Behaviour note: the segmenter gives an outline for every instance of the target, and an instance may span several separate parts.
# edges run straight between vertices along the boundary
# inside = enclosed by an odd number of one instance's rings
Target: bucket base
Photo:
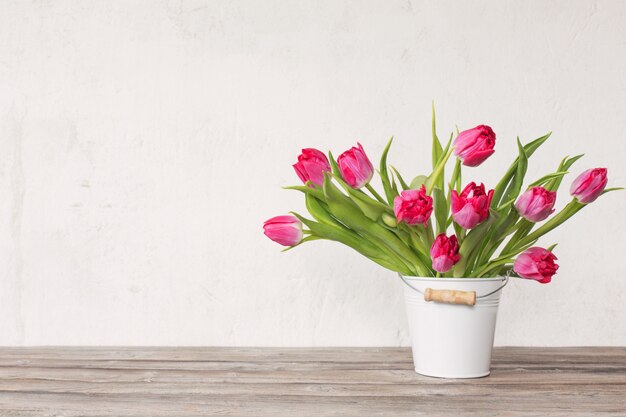
[[[475,374],[447,374],[443,375],[438,373],[437,375],[423,371],[416,368],[415,372],[423,376],[435,378],[450,379],[464,379],[479,378],[489,376],[490,372]]]

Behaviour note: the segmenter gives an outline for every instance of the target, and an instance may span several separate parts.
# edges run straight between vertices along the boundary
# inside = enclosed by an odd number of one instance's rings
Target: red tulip
[[[433,210],[433,198],[427,195],[424,185],[419,190],[410,190],[402,191],[400,195],[395,197],[394,202],[394,212],[398,221],[398,222],[403,221],[409,225],[413,225],[421,223],[426,224]]]
[[[554,261],[557,259],[553,253],[539,247],[531,247],[518,256],[514,264],[514,271],[521,277],[535,280],[541,283],[549,283],[559,267]]]
[[[537,186],[531,188],[522,194],[515,203],[515,207],[519,214],[526,219],[532,222],[538,222],[545,219],[556,210],[553,208],[556,201],[556,192],[549,191],[542,187]]]
[[[577,198],[580,203],[586,204],[595,201],[603,192],[607,184],[607,168],[596,168],[585,171],[576,178],[573,182],[570,189],[571,195]]]
[[[283,215],[274,217],[264,222],[263,229],[264,227],[264,234],[272,240],[284,246],[292,246],[300,243],[303,237],[302,223],[295,217],[290,215]]]
[[[473,181],[464,188],[459,196],[456,190],[452,190],[451,195],[451,208],[453,220],[460,226],[465,229],[469,229],[473,228],[488,218],[490,205],[494,190],[490,190],[486,195],[484,184],[477,186]]]
[[[438,235],[431,246],[430,253],[432,260],[432,266],[437,272],[444,273],[449,271],[461,258],[459,251],[459,246],[457,238],[454,234],[448,237],[443,233]]]
[[[463,131],[454,139],[455,155],[462,161],[464,165],[472,167],[480,165],[485,160],[495,152],[494,149],[496,136],[491,127],[484,125],[480,125],[475,128]]]
[[[308,181],[320,186],[323,184],[324,176],[324,172],[330,172],[331,170],[329,162],[326,156],[319,150],[312,148],[302,149],[302,153],[298,157],[298,162],[293,166],[299,178],[305,183]]]
[[[373,176],[374,168],[364,151],[360,143],[357,143],[358,147],[353,147],[349,150],[341,154],[337,160],[339,169],[343,178],[352,188],[359,189],[369,183]]]

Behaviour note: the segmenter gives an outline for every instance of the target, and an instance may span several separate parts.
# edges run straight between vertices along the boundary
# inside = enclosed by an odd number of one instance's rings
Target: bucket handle
[[[442,289],[441,290],[437,289],[428,288],[423,292],[413,286],[400,274],[399,275],[406,286],[423,295],[425,301],[443,302],[444,303],[468,305],[471,306],[475,305],[477,299],[485,298],[503,289],[509,283],[509,274],[505,275],[502,285],[489,293],[477,296],[475,291],[466,291]]]

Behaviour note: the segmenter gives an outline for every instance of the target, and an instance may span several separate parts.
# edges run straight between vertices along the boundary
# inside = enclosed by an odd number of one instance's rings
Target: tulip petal
[[[320,186],[323,184],[324,172],[330,172],[331,170],[329,162],[326,156],[319,150],[312,148],[304,148],[298,158],[298,162],[293,166],[298,176],[305,185],[309,181],[314,184]]]
[[[475,211],[471,204],[466,204],[462,209],[452,215],[454,221],[460,226],[465,229],[470,229],[474,227],[480,223],[481,219],[480,214]]]
[[[531,247],[518,256],[514,263],[514,270],[520,277],[535,280],[541,283],[547,283],[551,282],[551,279],[558,269],[558,265],[554,262],[557,258],[553,253],[543,248],[537,247]]]
[[[277,216],[265,221],[263,226],[265,235],[272,240],[284,246],[291,246],[299,244],[303,237],[302,223],[294,216],[285,215],[283,216]]]
[[[359,189],[368,184],[373,176],[373,166],[367,157],[361,144],[357,143],[357,147],[353,147],[340,155],[337,161],[341,175],[345,182],[353,188]]]

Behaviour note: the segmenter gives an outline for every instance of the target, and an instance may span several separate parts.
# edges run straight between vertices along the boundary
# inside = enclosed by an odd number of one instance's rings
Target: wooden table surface
[[[494,351],[491,376],[472,380],[451,380],[422,377],[413,372],[410,350],[405,348],[116,348],[0,348],[0,416],[274,416],[446,416],[451,415],[626,416],[626,348],[498,348]]]

